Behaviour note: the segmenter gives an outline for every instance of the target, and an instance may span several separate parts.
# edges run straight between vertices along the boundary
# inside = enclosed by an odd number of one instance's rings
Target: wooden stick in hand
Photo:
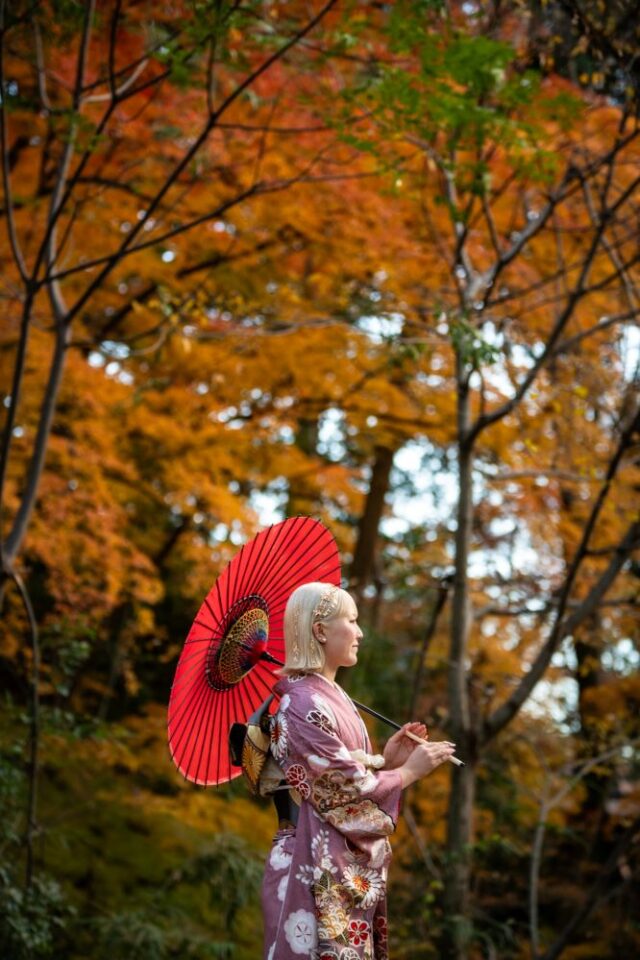
[[[431,742],[421,738],[409,731],[405,731],[404,735],[408,737],[418,743]],[[455,756],[451,755],[448,760],[458,766],[462,766],[466,764]]]

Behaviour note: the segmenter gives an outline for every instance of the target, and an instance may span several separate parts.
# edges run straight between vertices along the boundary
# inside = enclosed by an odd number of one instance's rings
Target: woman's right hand
[[[403,782],[403,788],[429,774],[438,766],[449,759],[455,753],[455,744],[448,742],[426,742],[419,744],[399,769],[401,773]]]

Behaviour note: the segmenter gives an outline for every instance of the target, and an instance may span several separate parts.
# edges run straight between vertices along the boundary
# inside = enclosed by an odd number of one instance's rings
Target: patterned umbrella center
[[[260,595],[249,595],[236,602],[231,609],[226,619],[226,628],[221,642],[212,643],[209,648],[205,669],[207,681],[212,688],[221,691],[229,689],[237,684],[256,664],[267,647],[269,631],[268,604]]]

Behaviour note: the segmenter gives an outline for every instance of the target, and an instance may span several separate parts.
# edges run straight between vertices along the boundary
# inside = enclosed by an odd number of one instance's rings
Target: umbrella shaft
[[[396,730],[400,730],[402,726],[369,707],[351,698],[356,707],[363,710],[384,723]],[[265,651],[260,658],[278,666],[284,666],[284,663]]]
[[[401,730],[401,725],[383,715],[369,707],[351,698],[356,707],[363,710],[372,716],[396,730]],[[261,659],[282,667],[284,663],[266,652],[262,652]],[[465,766],[464,762],[454,756],[447,758],[454,764],[458,766]],[[411,733],[407,733],[408,737],[422,743],[421,739]]]

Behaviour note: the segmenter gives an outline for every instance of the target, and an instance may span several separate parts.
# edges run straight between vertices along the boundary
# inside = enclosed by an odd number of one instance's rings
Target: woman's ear
[[[319,643],[323,644],[327,641],[323,633],[323,626],[319,623],[314,623],[312,626],[312,630],[314,637]]]

